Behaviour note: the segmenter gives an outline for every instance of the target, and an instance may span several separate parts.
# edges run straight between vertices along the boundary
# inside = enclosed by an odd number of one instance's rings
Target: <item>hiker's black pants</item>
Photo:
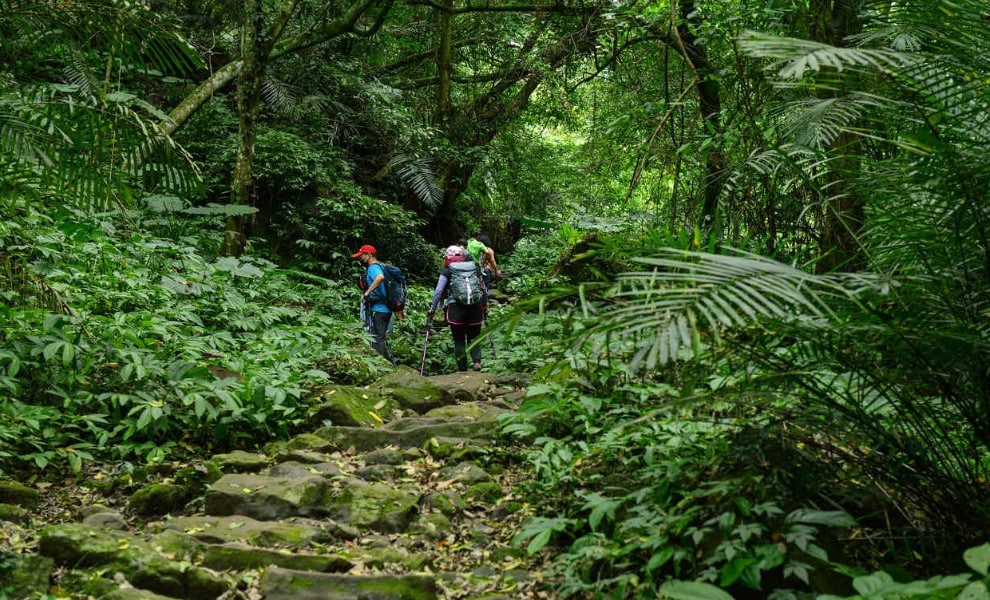
[[[465,347],[477,337],[481,329],[481,324],[451,324],[451,328],[454,344],[454,352],[458,370],[464,371],[468,369]],[[471,357],[473,362],[480,362],[481,354],[481,349],[480,345],[476,345],[471,350]]]
[[[374,336],[370,346],[381,354],[381,355],[394,364],[394,360],[389,349],[387,341],[387,333],[389,321],[392,313],[371,312],[370,333]]]

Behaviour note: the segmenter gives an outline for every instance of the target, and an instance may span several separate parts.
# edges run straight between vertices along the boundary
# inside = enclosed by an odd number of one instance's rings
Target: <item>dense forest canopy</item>
[[[365,383],[385,368],[365,347],[355,313],[353,249],[370,242],[410,274],[413,303],[425,313],[441,248],[476,229],[487,232],[508,267],[500,289],[510,297],[491,329],[508,348],[494,368],[534,373],[526,403],[502,424],[506,436],[526,440],[531,492],[543,511],[518,534],[531,553],[554,551],[558,594],[633,598],[719,596],[799,598],[819,593],[987,597],[985,549],[963,552],[987,540],[990,502],[990,320],[990,14],[984,0],[278,0],[72,0],[0,0],[0,267],[4,316],[0,348],[0,473],[67,468],[81,477],[92,460],[127,467],[176,459],[194,447],[222,450],[285,437],[306,420],[308,391],[323,382]],[[419,364],[413,329],[395,340],[400,363]],[[411,311],[411,328],[421,330],[425,316]]]

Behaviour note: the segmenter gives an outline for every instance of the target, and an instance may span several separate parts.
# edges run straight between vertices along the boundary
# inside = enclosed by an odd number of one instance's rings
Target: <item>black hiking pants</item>
[[[387,334],[389,322],[392,316],[391,313],[372,312],[369,324],[369,330],[373,337],[371,343],[371,347],[380,353],[380,354],[395,365],[395,362],[387,342]]]
[[[466,371],[468,367],[466,353],[465,349],[467,345],[476,339],[481,330],[481,324],[450,324],[454,343],[454,352],[458,370],[462,371]],[[471,357],[473,362],[480,362],[481,356],[481,349],[480,345],[476,345],[470,351]]]

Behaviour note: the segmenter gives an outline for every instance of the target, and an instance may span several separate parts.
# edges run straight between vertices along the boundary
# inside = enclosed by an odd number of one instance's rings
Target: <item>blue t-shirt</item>
[[[385,313],[391,312],[386,303],[385,280],[370,294],[368,299],[372,312]],[[378,263],[374,263],[367,268],[365,274],[366,287],[370,287],[379,274],[385,277],[385,272],[383,266]]]

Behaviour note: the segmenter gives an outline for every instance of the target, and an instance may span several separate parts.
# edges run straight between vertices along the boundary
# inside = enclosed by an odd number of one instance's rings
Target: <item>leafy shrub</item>
[[[0,437],[5,443],[0,465],[26,460],[40,467],[63,461],[75,468],[94,456],[161,461],[187,443],[214,450],[254,444],[287,433],[307,418],[306,390],[323,380],[368,381],[385,365],[369,352],[364,362],[350,355],[366,344],[355,315],[343,309],[357,292],[298,272],[284,270],[258,257],[213,257],[198,252],[196,243],[213,246],[217,230],[208,223],[217,216],[193,217],[172,211],[149,216],[152,222],[190,220],[200,226],[176,224],[175,239],[156,238],[132,225],[119,229],[108,214],[91,220],[71,213],[52,220],[22,206],[23,218],[0,224],[0,243],[5,250],[7,288],[0,326]],[[322,312],[311,308],[318,303],[333,310]]]

